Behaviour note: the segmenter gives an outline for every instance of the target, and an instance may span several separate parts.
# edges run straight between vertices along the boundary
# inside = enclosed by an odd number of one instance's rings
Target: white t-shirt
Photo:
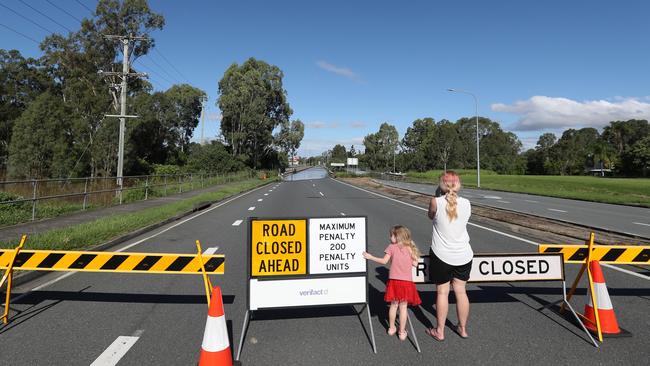
[[[433,228],[431,249],[436,256],[445,263],[456,266],[465,264],[472,260],[473,254],[469,241],[470,239],[466,228],[471,212],[471,207],[470,203],[466,198],[458,197],[457,201],[457,218],[452,221],[449,220],[446,210],[447,204],[445,196],[435,198],[437,207],[435,216],[433,220]]]

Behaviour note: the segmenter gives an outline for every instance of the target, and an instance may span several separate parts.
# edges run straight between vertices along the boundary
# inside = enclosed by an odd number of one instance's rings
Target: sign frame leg
[[[243,324],[239,342],[238,349],[235,359],[235,361],[239,361],[243,345],[243,344],[248,327],[250,318],[250,312],[252,311],[247,310],[246,311]]]
[[[562,281],[563,295],[563,299],[561,300],[569,309],[582,328],[596,348],[600,348],[598,344],[587,329],[582,321],[574,310],[573,308],[567,299],[566,285],[566,281]]]
[[[418,354],[419,353],[421,353],[421,351],[418,340],[416,334],[414,330],[413,324],[411,320],[410,313],[411,312],[410,309],[407,309],[407,322],[409,326],[411,334],[413,337]]]

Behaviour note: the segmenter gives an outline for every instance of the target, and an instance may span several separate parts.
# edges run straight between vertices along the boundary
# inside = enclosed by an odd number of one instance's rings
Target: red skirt
[[[402,302],[406,301],[410,306],[416,306],[421,304],[421,300],[419,296],[418,292],[413,282],[411,281],[398,280],[394,279],[389,279],[386,288],[384,299],[387,302]]]

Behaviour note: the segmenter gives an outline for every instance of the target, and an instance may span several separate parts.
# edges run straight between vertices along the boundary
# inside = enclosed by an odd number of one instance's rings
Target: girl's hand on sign
[[[363,251],[365,252],[362,252],[362,256],[366,259],[369,259],[373,256],[371,255],[367,252]]]

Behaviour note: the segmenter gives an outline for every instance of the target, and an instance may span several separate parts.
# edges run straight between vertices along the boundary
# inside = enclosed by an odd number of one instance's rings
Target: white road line
[[[268,193],[265,193],[264,196],[268,196]]]
[[[238,226],[244,221],[242,220],[237,220],[233,222],[232,226]]]
[[[320,195],[324,197],[324,194],[321,192],[319,192]]]
[[[255,210],[255,206],[252,206],[248,208],[248,211],[252,211]]]
[[[635,222],[632,223],[639,225],[650,226],[650,224]]]
[[[203,253],[203,254],[207,255],[211,255],[215,253],[218,249],[220,247],[216,246],[215,247],[211,247],[206,249]]]
[[[513,235],[509,234],[493,229],[469,222],[468,221],[468,225],[469,225],[489,231],[498,234],[517,240],[536,246],[539,246],[539,244],[533,241],[529,240]],[[386,199],[393,201],[424,211],[429,211],[425,208],[421,207],[394,199],[377,193],[336,180],[333,180],[339,183]],[[623,273],[629,274],[636,277],[646,280],[650,280],[650,276],[645,276],[638,273],[621,268],[611,265],[603,263],[602,266],[604,266]]]
[[[496,201],[498,202],[508,204],[512,203],[508,201],[498,200],[500,201]]]
[[[539,201],[531,200],[524,200],[525,202],[534,203],[539,203]]]
[[[312,184],[313,187],[315,187],[315,184]]]
[[[256,201],[261,202],[264,200],[261,198]]]
[[[170,230],[185,223],[209,212],[227,204],[239,198],[259,190],[265,186],[262,186],[241,194],[215,205],[173,225],[154,234],[114,251],[117,252],[122,252]],[[28,296],[31,292],[40,290],[79,272],[69,272],[60,276],[38,286],[13,299],[14,303],[24,297]]]
[[[566,213],[567,211],[557,209],[547,208],[547,210],[553,211],[555,212]]]
[[[343,216],[346,216],[346,214],[342,212],[339,213]]]
[[[140,336],[120,336],[89,366],[113,366],[117,364],[120,360],[138,340]]]

